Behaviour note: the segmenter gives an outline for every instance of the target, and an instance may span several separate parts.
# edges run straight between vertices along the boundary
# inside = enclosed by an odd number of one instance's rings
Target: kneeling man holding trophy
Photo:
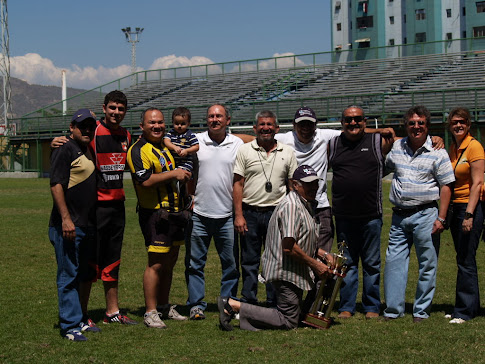
[[[302,165],[295,170],[292,181],[293,190],[277,205],[269,223],[265,248],[262,258],[262,275],[267,281],[272,283],[276,292],[277,304],[276,308],[263,307],[237,301],[228,297],[218,297],[218,306],[220,313],[220,326],[222,330],[230,331],[234,328],[229,321],[239,312],[240,328],[245,330],[256,331],[263,329],[293,329],[298,327],[303,291],[312,289],[314,274],[322,278],[330,274],[333,269],[333,256],[326,251],[317,248],[318,227],[313,217],[313,204],[318,188],[319,177],[312,167],[306,165]],[[327,265],[321,261],[326,261]]]

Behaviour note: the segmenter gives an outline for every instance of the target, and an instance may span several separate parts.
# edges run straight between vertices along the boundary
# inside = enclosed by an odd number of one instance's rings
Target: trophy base
[[[320,329],[329,329],[333,322],[333,318],[326,318],[323,316],[321,316],[309,313],[303,322],[308,325],[315,328]]]

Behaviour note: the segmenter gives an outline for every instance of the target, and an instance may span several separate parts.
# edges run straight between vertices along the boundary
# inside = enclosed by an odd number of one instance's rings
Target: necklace
[[[258,155],[259,159],[266,181],[265,186],[265,190],[267,193],[271,193],[272,191],[272,185],[271,181],[270,181],[274,165],[276,158],[277,149],[275,149],[274,157],[270,173],[269,178],[266,175],[262,161],[261,156],[261,152],[259,148],[258,150]]]

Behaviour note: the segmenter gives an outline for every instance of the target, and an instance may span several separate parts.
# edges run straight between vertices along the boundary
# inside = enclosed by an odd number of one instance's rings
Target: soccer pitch
[[[0,257],[0,305],[2,320],[0,328],[0,363],[7,363],[218,363],[249,363],[268,362],[291,363],[351,363],[476,363],[485,361],[485,321],[483,308],[480,317],[461,325],[450,325],[444,315],[451,312],[454,304],[456,272],[455,254],[449,230],[442,235],[436,294],[430,319],[413,325],[411,311],[417,275],[417,265],[414,249],[411,254],[405,317],[396,321],[366,320],[361,312],[346,320],[337,320],[337,324],[327,330],[305,328],[289,331],[244,332],[236,328],[231,332],[219,331],[216,300],[220,284],[220,265],[215,249],[211,245],[206,270],[206,299],[209,303],[206,321],[166,321],[168,330],[148,329],[143,324],[144,304],[142,278],[146,262],[146,253],[135,210],[136,198],[130,180],[125,181],[127,222],[122,257],[119,298],[120,306],[141,324],[135,326],[105,325],[101,323],[105,305],[102,286],[99,282],[94,285],[89,307],[91,315],[103,331],[99,334],[88,334],[88,342],[76,343],[61,339],[57,325],[56,262],[54,252],[47,235],[48,222],[52,204],[48,179],[0,179],[0,238],[2,250]],[[181,314],[189,314],[185,304],[187,293],[185,285],[183,260],[186,251],[182,247],[175,271],[170,302],[180,305]],[[389,182],[384,182],[384,221],[381,252],[384,265],[391,214],[391,207],[388,201]],[[485,287],[485,258],[484,247],[480,246],[477,253],[480,287]],[[260,296],[263,300],[264,287],[260,285]]]

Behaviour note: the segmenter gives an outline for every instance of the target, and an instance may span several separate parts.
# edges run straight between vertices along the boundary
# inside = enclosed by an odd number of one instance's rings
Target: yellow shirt
[[[149,179],[152,174],[170,171],[175,169],[175,163],[172,156],[167,148],[160,149],[142,137],[135,144],[130,147],[127,157],[127,162],[131,172],[134,185],[140,207],[148,209],[154,209],[165,208],[171,212],[175,212],[179,210],[179,193],[176,182],[171,181],[148,188],[142,187],[140,184]]]
[[[479,160],[485,159],[484,149],[483,149],[482,145],[469,134],[468,134],[459,147],[457,152],[453,145],[450,149],[450,159],[455,172],[455,176],[456,180],[454,190],[454,197],[453,202],[458,203],[468,203],[470,194],[471,174],[470,163]]]

